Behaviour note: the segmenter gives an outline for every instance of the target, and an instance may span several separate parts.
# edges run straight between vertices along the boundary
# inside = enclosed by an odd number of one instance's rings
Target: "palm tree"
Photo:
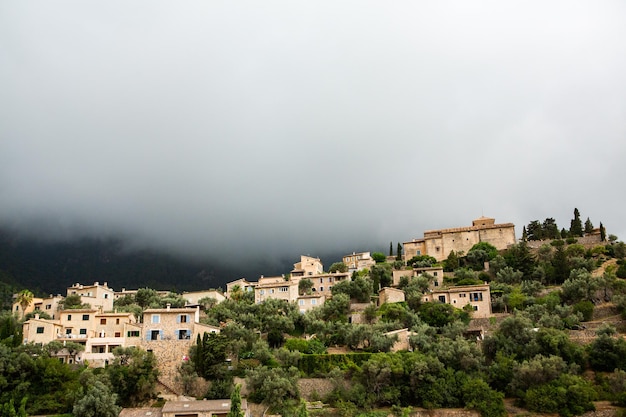
[[[243,293],[242,287],[239,285],[234,285],[231,291],[231,298],[236,301],[240,301],[244,294]]]
[[[32,301],[34,297],[33,293],[27,289],[23,289],[25,290],[20,291],[17,296],[17,301],[21,307],[22,309],[22,318],[26,317],[25,316],[25,311]]]

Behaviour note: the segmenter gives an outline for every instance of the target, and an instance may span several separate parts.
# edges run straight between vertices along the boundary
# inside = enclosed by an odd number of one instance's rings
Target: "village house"
[[[199,323],[200,307],[190,308],[172,308],[168,305],[165,309],[146,309],[143,313],[143,323],[140,347],[147,351],[153,352],[159,365],[160,381],[171,387],[177,387],[179,383],[176,378],[178,371],[178,367],[183,361],[188,359],[189,348],[194,344],[198,336],[207,333],[219,333],[221,329],[217,327]]]
[[[405,262],[415,256],[426,255],[433,257],[439,262],[447,258],[451,251],[467,253],[474,245],[480,242],[486,242],[491,244],[499,250],[505,249],[516,242],[514,227],[513,223],[496,224],[494,218],[481,217],[472,221],[472,226],[455,228],[433,230],[425,231],[423,239],[414,239],[408,242],[404,242],[403,258]]]
[[[357,253],[353,252],[352,254],[346,255],[342,257],[342,262],[347,265],[349,273],[371,268],[376,263],[371,256],[370,252],[361,252]]]
[[[439,266],[433,266],[431,267],[423,267],[411,269],[395,270],[392,271],[392,286],[399,286],[401,281],[402,277],[412,278],[413,277],[418,277],[424,275],[428,275],[432,277],[433,281],[432,286],[437,287],[443,284],[443,280],[444,274],[443,267]]]
[[[320,306],[325,303],[326,297],[322,294],[317,294],[313,295],[302,295],[298,297],[297,302],[298,308],[300,313],[303,314],[312,309]]]
[[[67,288],[67,296],[74,295],[79,295],[83,304],[88,304],[95,309],[100,309],[103,311],[112,311],[115,293],[113,289],[109,288],[106,281],[102,286],[97,281],[92,285],[84,285],[77,283]]]
[[[96,313],[93,320],[94,324],[93,334],[89,334],[85,344],[85,351],[81,355],[81,359],[89,361],[90,366],[99,367],[104,366],[114,359],[113,350],[118,347],[124,347],[139,346],[141,342],[141,327],[132,313],[114,313]]]
[[[323,274],[317,274],[319,275],[304,277],[309,279],[312,283],[311,292],[317,294],[323,294],[329,296],[332,294],[331,291],[333,286],[340,282],[347,280],[350,280],[351,274],[347,272],[346,273],[338,272]]]
[[[59,320],[49,320],[40,318],[39,314],[35,314],[35,317],[28,320],[23,323],[23,343],[31,343],[44,345],[56,339],[58,335],[62,334],[62,327]]]
[[[410,338],[414,333],[407,328],[402,328],[404,329],[400,329],[384,333],[384,336],[397,339],[390,349],[390,352],[407,351],[411,351],[410,342]]]
[[[268,299],[277,299],[284,300],[288,302],[295,302],[299,295],[298,284],[301,277],[294,277],[290,279],[287,277],[282,276],[268,277],[261,276],[258,281],[258,283],[254,290],[255,294],[255,303],[261,303]]]
[[[302,255],[300,262],[294,263],[294,268],[291,272],[291,277],[297,277],[317,275],[323,273],[323,265],[320,259]]]
[[[457,308],[463,308],[468,305],[471,306],[473,312],[472,315],[473,318],[484,318],[492,316],[491,303],[491,298],[489,285],[487,283],[480,285],[453,286],[446,288],[435,289],[428,293],[423,295],[422,301],[427,302],[440,302],[452,305]]]
[[[226,417],[230,410],[231,403],[229,399],[217,399],[219,400],[185,401],[167,401],[161,411],[163,417]],[[247,401],[245,398],[241,400],[241,409],[243,413],[243,417],[250,417],[250,413],[248,407]]]
[[[243,292],[254,292],[255,287],[258,285],[258,282],[248,282],[245,278],[241,278],[230,282],[226,284],[227,289],[225,294],[226,298],[231,298],[232,290],[237,287]]]
[[[386,303],[390,303],[405,302],[405,295],[404,291],[396,288],[388,287],[384,287],[379,291],[378,304],[379,306]]]
[[[188,305],[197,305],[201,299],[208,298],[216,300],[217,303],[223,302],[226,298],[221,291],[213,289],[209,290],[188,292],[183,292],[182,295]]]
[[[41,298],[37,298],[33,297],[29,304],[24,306],[19,303],[20,302],[15,301],[12,305],[12,309],[13,313],[18,314],[21,318],[28,314],[35,311],[37,307],[42,305],[43,299]],[[17,294],[14,294],[13,298],[15,299],[17,298]]]

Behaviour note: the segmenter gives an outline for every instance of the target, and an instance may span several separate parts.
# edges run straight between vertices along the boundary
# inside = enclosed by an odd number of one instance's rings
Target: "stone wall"
[[[182,385],[177,380],[178,368],[183,361],[183,357],[188,355],[189,349],[193,343],[191,340],[169,340],[147,341],[144,340],[141,345],[144,350],[150,350],[154,353],[159,371],[159,380],[165,385],[179,394],[183,392]]]
[[[600,235],[587,235],[589,236],[577,237],[575,238],[577,244],[581,244],[587,248],[591,248],[599,245],[608,244],[608,242],[602,242]],[[549,244],[554,240],[550,239],[545,239],[547,240],[543,240],[537,241],[535,240],[531,241],[527,241],[528,247],[532,249],[537,249],[544,244]]]

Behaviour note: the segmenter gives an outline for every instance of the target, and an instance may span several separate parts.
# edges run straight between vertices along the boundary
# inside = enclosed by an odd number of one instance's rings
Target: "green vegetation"
[[[381,407],[403,417],[413,408],[467,407],[486,417],[505,416],[504,398],[514,398],[517,404],[532,412],[557,413],[567,417],[595,409],[593,401],[600,399],[626,406],[626,342],[613,326],[601,326],[594,340],[585,345],[573,342],[568,331],[586,327],[601,303],[611,302],[626,317],[625,245],[614,236],[592,247],[581,236],[594,230],[589,218],[583,226],[577,209],[569,231],[559,230],[554,219],[530,222],[524,234],[527,240],[550,239],[538,248],[522,241],[501,252],[490,244],[477,244],[466,253],[452,253],[441,265],[447,271],[444,282],[437,276],[439,286],[482,284],[486,281],[491,288],[493,312],[509,313],[502,319],[493,319],[489,333],[480,344],[468,328],[473,310],[437,302],[423,302],[424,295],[431,291],[435,277],[426,274],[402,277],[399,286],[405,293],[405,302],[377,304],[378,289],[391,285],[393,268],[400,271],[405,265],[388,263],[384,254],[373,268],[353,274],[352,279],[334,283],[331,296],[324,304],[300,314],[299,306],[275,299],[256,304],[252,293],[235,289],[227,301],[204,300],[203,323],[221,327],[219,332],[199,336],[189,351],[190,360],[179,364],[179,380],[190,393],[198,376],[210,382],[203,398],[231,398],[230,417],[241,417],[241,391],[233,382],[235,376],[247,378],[248,400],[266,405],[269,413],[308,416],[297,385],[299,377],[320,377],[331,381],[333,390],[319,398],[337,409],[341,416],[379,416]],[[91,370],[80,364],[62,364],[55,355],[64,348],[75,356],[81,348],[79,344],[53,342],[44,347],[21,344],[21,316],[8,313],[0,314],[0,400],[2,415],[73,413],[76,417],[112,417],[120,407],[152,402],[157,375],[155,356],[139,349],[115,349],[115,360],[104,369]],[[117,299],[114,307],[139,315],[146,308],[182,305],[182,298],[173,292],[164,298],[150,288],[141,288],[136,295]],[[406,264],[416,268],[436,265],[434,258],[418,255]],[[398,333],[408,336],[409,351],[392,352],[394,344],[401,340]],[[308,277],[299,281],[299,293],[308,294],[314,284]],[[613,257],[616,264],[597,274],[597,267]],[[334,263],[330,269],[333,273],[348,270],[344,263]],[[80,305],[68,297],[66,309]]]
[[[63,346],[53,346],[53,342],[44,347],[29,344],[14,346],[7,345],[4,341],[0,345],[0,402],[6,410],[2,410],[3,416],[7,412],[12,415],[12,411],[22,415],[34,415],[72,413],[77,416],[112,417],[118,414],[119,406],[135,406],[153,398],[157,372],[154,357],[150,353],[133,348],[116,350],[114,363],[106,368],[92,371],[83,365],[61,363],[55,355]],[[3,316],[0,320],[4,322],[11,319]],[[71,349],[68,342],[64,349]]]

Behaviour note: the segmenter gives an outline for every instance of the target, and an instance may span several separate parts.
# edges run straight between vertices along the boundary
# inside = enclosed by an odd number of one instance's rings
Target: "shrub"
[[[313,376],[325,375],[334,368],[338,368],[342,370],[352,370],[359,367],[371,357],[372,353],[352,353],[348,354],[303,354],[298,364],[298,369],[306,375]]]
[[[573,310],[575,313],[578,312],[582,313],[583,317],[583,321],[589,321],[592,319],[594,308],[594,304],[588,300],[584,300],[577,303],[573,305]]]

